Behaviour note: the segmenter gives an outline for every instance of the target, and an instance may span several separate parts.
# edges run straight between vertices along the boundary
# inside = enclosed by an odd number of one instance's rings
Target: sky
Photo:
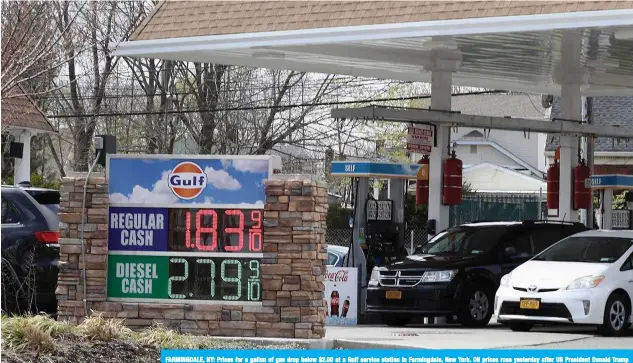
[[[196,204],[206,203],[223,204],[252,204],[263,205],[265,199],[264,182],[267,178],[269,161],[260,159],[181,159],[143,159],[111,158],[109,166],[109,191],[110,203],[122,204],[127,203],[152,205],[181,203]],[[190,161],[194,162],[203,169],[207,177],[207,185],[199,196],[191,200],[181,200],[172,191],[168,183],[168,176],[173,168],[183,161]]]

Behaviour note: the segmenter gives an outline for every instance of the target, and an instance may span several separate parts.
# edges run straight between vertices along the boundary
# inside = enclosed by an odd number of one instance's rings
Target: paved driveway
[[[383,326],[327,327],[326,332],[326,338],[335,340],[341,348],[370,348],[373,344],[378,348],[408,348],[435,349],[488,349],[519,348],[601,349],[621,349],[633,347],[633,329],[626,337],[618,338],[606,338],[598,336],[595,329],[570,326],[564,326],[535,328],[532,332],[512,332],[507,328],[498,324],[492,323],[487,328],[479,329],[471,329],[463,328],[457,325],[413,325],[401,328],[395,328]]]

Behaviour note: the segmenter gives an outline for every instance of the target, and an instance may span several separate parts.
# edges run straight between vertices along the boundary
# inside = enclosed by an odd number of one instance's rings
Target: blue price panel
[[[226,350],[162,350],[161,355],[161,362],[165,363],[184,362],[234,363],[630,363],[633,358],[633,350],[488,350],[410,350],[238,350],[234,351]]]
[[[168,238],[168,208],[139,208],[117,207],[109,207],[108,247],[110,251],[166,251]]]

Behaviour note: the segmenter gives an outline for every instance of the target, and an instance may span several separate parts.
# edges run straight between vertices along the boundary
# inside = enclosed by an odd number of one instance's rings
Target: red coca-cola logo
[[[347,282],[348,278],[349,272],[348,270],[339,270],[336,272],[330,272],[326,270],[324,278],[327,280],[335,282]]]

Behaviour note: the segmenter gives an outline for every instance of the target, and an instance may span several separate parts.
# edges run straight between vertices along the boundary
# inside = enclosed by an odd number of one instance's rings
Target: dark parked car
[[[1,241],[2,273],[2,311],[9,314],[46,312],[55,315],[57,305],[55,293],[58,271],[59,247],[58,243],[59,233],[59,219],[55,211],[59,206],[59,192],[45,189],[2,186],[1,193],[1,226],[2,230]],[[37,199],[41,200],[43,204],[38,203]]]
[[[502,277],[521,264],[563,238],[588,229],[580,223],[542,221],[520,222],[477,222],[450,228],[440,233],[424,245],[419,246],[414,254],[401,261],[382,267],[375,268],[372,272],[367,293],[367,312],[379,314],[387,325],[399,326],[406,325],[415,317],[456,316],[463,326],[478,327],[487,325],[493,313],[493,301]]]
[[[60,209],[60,191],[53,189],[42,188],[27,186],[20,186],[21,189],[25,191],[30,195],[40,204],[54,212],[56,214],[58,214]]]

